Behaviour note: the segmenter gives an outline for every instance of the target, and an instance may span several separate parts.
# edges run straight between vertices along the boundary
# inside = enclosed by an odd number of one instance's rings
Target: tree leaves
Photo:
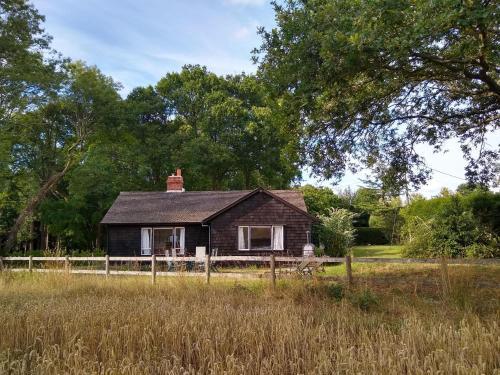
[[[317,0],[313,1],[290,1],[282,5],[275,4],[277,27],[271,31],[261,30],[263,44],[254,55],[260,63],[260,74],[273,94],[281,98],[300,115],[305,137],[304,147],[313,171],[327,178],[340,179],[347,168],[355,169],[360,165],[371,167],[381,162],[384,166],[383,170],[394,176],[406,175],[406,182],[416,188],[426,181],[429,175],[414,148],[418,143],[429,143],[438,151],[446,139],[456,138],[461,142],[468,165],[467,177],[473,182],[486,184],[494,179],[497,150],[486,147],[485,140],[488,133],[498,128],[500,116],[500,62],[499,11],[495,2],[441,0],[437,1],[386,1]]]

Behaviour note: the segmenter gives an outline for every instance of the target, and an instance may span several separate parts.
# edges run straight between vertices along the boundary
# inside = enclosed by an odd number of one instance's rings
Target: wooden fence
[[[246,263],[269,265],[270,269],[269,277],[274,287],[276,283],[276,263],[282,263],[298,265],[304,262],[321,262],[322,264],[345,263],[346,267],[346,281],[350,286],[353,282],[352,263],[360,263],[439,264],[444,285],[448,285],[448,273],[447,268],[448,264],[469,265],[500,265],[500,259],[448,259],[444,258],[436,259],[392,258],[361,258],[348,256],[344,257],[302,257],[266,256],[214,256],[206,255],[205,258],[189,257],[144,256],[140,257],[111,257],[107,255],[102,257],[37,257],[33,256],[23,257],[0,257],[0,271],[7,269],[16,272],[24,271],[35,272],[62,272],[78,274],[101,274],[107,277],[111,275],[150,275],[153,285],[157,276],[185,276],[204,277],[208,284],[211,277],[246,278],[256,278],[255,274],[249,273],[235,273],[213,272],[213,264],[223,264]],[[150,271],[111,270],[110,262],[136,262],[150,265]],[[158,263],[170,263],[170,264],[191,262],[195,267],[195,272],[158,271]],[[104,262],[104,269],[74,269],[70,266],[73,262]],[[60,262],[65,266],[61,269],[53,268],[35,268],[32,263],[36,261],[41,262]],[[15,263],[27,262],[27,267],[21,268],[11,268],[6,265],[11,262]]]

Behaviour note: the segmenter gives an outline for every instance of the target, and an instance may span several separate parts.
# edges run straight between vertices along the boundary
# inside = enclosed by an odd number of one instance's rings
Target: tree
[[[221,77],[207,71],[205,67],[187,65],[180,72],[168,74],[157,83],[155,90],[165,104],[165,112],[170,115],[170,128],[177,128],[172,162],[178,167],[182,167],[185,171],[186,188],[202,190],[207,189],[249,189],[260,185],[272,187],[286,187],[299,173],[298,138],[284,126],[286,120],[279,112],[273,110],[278,104],[268,99],[261,85],[254,76],[241,75]]]
[[[46,102],[49,96],[57,86],[63,76],[58,71],[61,62],[55,52],[50,49],[50,38],[44,31],[41,25],[44,19],[33,6],[24,0],[0,0],[0,54],[1,58],[0,67],[0,130],[13,115],[22,111],[28,106],[37,104],[41,102]]]
[[[237,175],[241,175],[242,183],[230,187],[249,189],[256,186],[265,186],[277,188],[287,188],[290,184],[299,174],[300,159],[299,154],[299,137],[289,124],[295,123],[280,110],[280,103],[270,98],[261,82],[251,75],[240,74],[225,77],[229,84],[229,89],[238,99],[241,110],[239,119],[235,118],[232,122],[233,124],[239,122],[244,124],[230,143],[236,157]]]
[[[274,2],[277,27],[269,31],[260,29],[264,44],[255,51],[254,59],[260,63],[259,73],[273,93],[287,102],[286,107],[295,109],[300,114],[306,140],[305,148],[313,171],[328,178],[341,178],[347,167],[355,170],[361,166],[374,167],[380,164],[378,171],[397,188],[415,189],[427,179],[430,172],[415,149],[415,145],[427,143],[439,151],[447,139],[457,138],[468,161],[466,175],[471,182],[484,185],[494,180],[498,172],[498,151],[487,147],[486,136],[498,127],[500,115],[500,16],[497,2],[485,0],[458,1],[454,0],[430,1],[423,0],[413,1],[291,0],[281,4]]]
[[[331,256],[344,256],[354,241],[355,233],[352,224],[353,218],[355,214],[345,209],[336,209],[332,208],[324,215],[320,215],[321,225],[319,238],[321,244],[325,246],[325,252]]]
[[[175,155],[178,150],[178,144],[182,142],[182,138],[179,134],[180,121],[173,121],[172,112],[174,111],[152,86],[135,88],[127,97],[126,104],[127,126],[120,132],[129,141],[125,143],[127,150],[122,150],[122,155],[127,155],[127,163],[138,165],[134,174],[142,181],[136,188],[147,190],[165,190],[165,179],[177,166],[174,161]],[[111,144],[115,142],[110,139]]]
[[[378,207],[371,212],[369,220],[369,226],[375,228],[381,228],[389,242],[392,244],[399,242],[400,231],[402,224],[402,218],[399,213],[402,206],[401,200],[399,197],[395,197],[381,203]]]
[[[116,91],[118,87],[110,78],[105,76],[95,67],[87,67],[80,62],[68,66],[69,74],[57,98],[31,112],[18,116],[15,125],[16,140],[13,146],[13,154],[16,161],[12,169],[18,173],[28,173],[37,177],[37,183],[30,197],[10,229],[5,248],[10,249],[14,245],[18,232],[26,220],[33,215],[36,209],[45,198],[58,184],[71,169],[83,161],[93,141],[98,139],[100,133],[109,131],[118,118],[117,111],[120,107],[119,97]]]
[[[300,188],[303,194],[306,206],[309,213],[318,216],[323,215],[327,215],[332,208],[349,208],[349,203],[343,200],[333,192],[331,188],[325,187],[317,187],[310,185],[305,185]]]
[[[18,212],[19,202],[24,200],[24,188],[30,185],[30,177],[21,175],[14,176],[10,165],[16,161],[11,151],[15,142],[16,131],[12,122],[15,117],[30,108],[34,108],[48,101],[54,94],[64,76],[62,62],[57,54],[50,49],[50,37],[45,34],[41,25],[44,19],[31,4],[24,0],[0,0],[0,154],[0,245]]]

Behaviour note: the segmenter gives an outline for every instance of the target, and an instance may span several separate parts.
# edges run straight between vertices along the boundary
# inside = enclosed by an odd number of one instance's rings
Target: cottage
[[[163,192],[121,192],[101,222],[107,229],[107,253],[112,256],[164,255],[168,251],[170,255],[173,251],[178,255],[194,255],[197,247],[205,247],[207,251],[216,251],[218,255],[268,255],[274,252],[284,255],[302,256],[303,246],[308,243],[312,224],[314,217],[308,214],[301,191],[292,190],[268,190],[261,188],[250,191],[206,191],[186,192],[183,187],[183,178],[179,169],[176,174],[167,178],[167,190]]]

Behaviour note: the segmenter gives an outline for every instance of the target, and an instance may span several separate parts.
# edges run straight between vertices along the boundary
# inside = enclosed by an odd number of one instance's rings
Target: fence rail
[[[90,261],[103,262],[107,260],[114,262],[152,262],[152,256],[146,256],[134,257],[128,256],[122,257],[118,256],[89,257],[49,257],[25,256],[23,257],[0,257],[0,260],[7,261],[45,261],[68,261],[72,262],[79,261]],[[441,264],[441,258],[397,258],[351,257],[351,263],[397,263],[404,264],[408,263],[437,264]],[[271,260],[271,256],[210,256],[211,262],[239,262],[262,263],[269,263]],[[315,260],[324,263],[345,263],[347,257],[303,257],[281,256],[274,256],[275,262],[301,262],[307,260]],[[451,259],[447,258],[447,264],[472,265],[500,265],[500,258],[478,259]],[[201,258],[193,256],[183,257],[177,257],[155,256],[157,262],[205,262],[205,258]]]
[[[154,285],[157,276],[175,276],[204,277],[208,284],[212,276],[226,278],[255,278],[256,274],[248,273],[236,273],[212,272],[213,265],[227,263],[261,263],[270,266],[269,278],[274,287],[276,283],[276,263],[299,264],[306,262],[314,262],[323,264],[346,263],[346,280],[349,285],[353,284],[352,263],[432,264],[440,264],[442,279],[448,280],[447,264],[462,265],[500,265],[500,258],[488,259],[451,259],[441,258],[437,259],[401,258],[368,258],[347,256],[343,257],[303,257],[267,256],[213,256],[207,255],[203,258],[190,256],[186,257],[153,256],[133,257],[129,256],[121,257],[106,256],[102,257],[38,257],[34,256],[16,257],[0,257],[0,271],[7,269],[13,272],[54,272],[80,274],[109,275],[150,275]],[[159,271],[156,266],[160,262],[165,262],[173,264],[190,262],[196,264],[201,271],[195,272]],[[133,262],[148,263],[152,266],[150,271],[110,270],[110,262]],[[71,262],[105,262],[105,270],[94,269],[88,270],[71,268]],[[64,262],[64,269],[57,269],[37,268],[33,267],[33,261]],[[28,262],[27,268],[6,268],[6,262]],[[443,285],[448,285],[445,281]]]

